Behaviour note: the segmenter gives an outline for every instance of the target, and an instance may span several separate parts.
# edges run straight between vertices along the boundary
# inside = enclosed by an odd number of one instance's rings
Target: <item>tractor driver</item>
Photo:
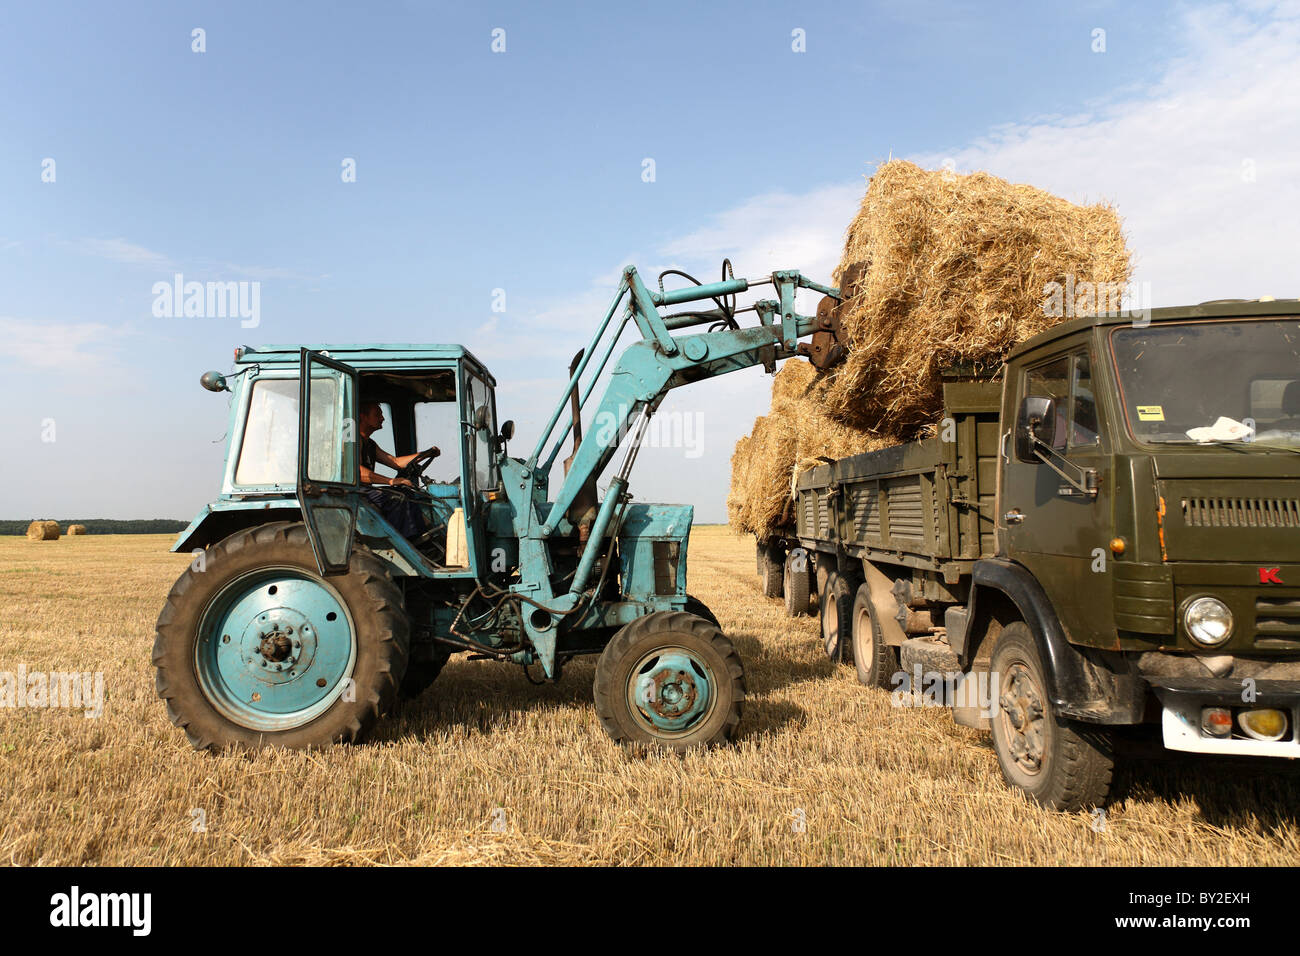
[[[433,530],[418,502],[407,493],[399,490],[388,490],[379,486],[414,489],[412,482],[404,477],[388,477],[374,472],[377,462],[399,471],[424,452],[395,457],[379,447],[371,436],[383,426],[385,420],[380,405],[372,400],[361,403],[358,426],[361,436],[360,459],[360,477],[362,484],[372,486],[365,491],[367,498],[393,527],[409,540],[415,541]],[[441,452],[434,447],[429,450],[436,456]]]

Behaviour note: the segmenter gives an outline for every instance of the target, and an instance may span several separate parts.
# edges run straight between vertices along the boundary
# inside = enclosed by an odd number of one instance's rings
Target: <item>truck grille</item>
[[[1270,597],[1258,597],[1255,603],[1255,628],[1257,638],[1275,638],[1300,639],[1300,598],[1292,597]]]
[[[1239,527],[1284,528],[1300,527],[1300,499],[1216,498],[1185,498],[1181,501],[1184,525],[1191,527]]]

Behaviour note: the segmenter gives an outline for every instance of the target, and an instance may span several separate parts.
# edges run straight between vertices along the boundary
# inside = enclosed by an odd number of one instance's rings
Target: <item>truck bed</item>
[[[796,535],[804,548],[941,571],[949,582],[969,571],[974,559],[994,553],[995,505],[1001,383],[947,383],[944,388],[944,419],[952,421],[936,437],[845,458],[808,469],[796,482]]]

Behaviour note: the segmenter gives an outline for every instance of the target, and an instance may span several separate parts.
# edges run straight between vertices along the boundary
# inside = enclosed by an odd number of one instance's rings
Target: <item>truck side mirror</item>
[[[1015,454],[1019,461],[1033,463],[1040,460],[1034,451],[1034,437],[1051,447],[1054,443],[1056,424],[1056,412],[1054,399],[1045,397],[1025,396],[1020,405],[1015,428]]]

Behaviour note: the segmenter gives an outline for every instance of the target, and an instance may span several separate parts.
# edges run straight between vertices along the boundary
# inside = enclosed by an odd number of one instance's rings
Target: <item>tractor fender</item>
[[[1141,722],[1145,701],[1144,687],[1128,660],[1117,654],[1076,647],[1069,642],[1052,603],[1040,583],[1024,566],[1004,558],[988,558],[975,561],[965,621],[976,622],[981,603],[997,592],[1011,601],[1034,636],[1046,671],[1047,693],[1058,714],[1087,722],[1110,724],[1125,724]],[[974,649],[970,635],[961,636],[960,662],[963,670],[970,667]]]

